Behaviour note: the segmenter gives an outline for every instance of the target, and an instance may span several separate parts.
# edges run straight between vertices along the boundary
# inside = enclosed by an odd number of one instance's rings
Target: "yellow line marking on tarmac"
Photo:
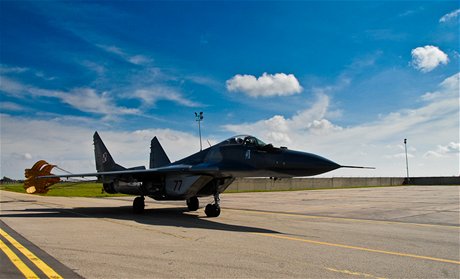
[[[412,258],[428,260],[439,262],[450,263],[460,265],[460,261],[445,259],[419,255],[404,253],[390,251],[374,249],[362,247],[340,244],[325,242],[306,239],[291,237],[282,235],[278,235],[267,233],[253,233],[253,234],[275,238],[303,242],[313,244],[330,246],[363,251],[384,254],[393,255]]]
[[[0,247],[1,249],[6,255],[10,260],[25,277],[25,278],[30,279],[39,279],[39,277],[26,265],[25,264],[12,250],[0,239]]]
[[[60,275],[44,262],[40,259],[34,254],[4,231],[3,229],[0,229],[0,235],[4,237],[33,263],[49,278],[56,279],[63,279]]]
[[[343,274],[351,275],[356,276],[368,278],[379,279],[388,279],[384,277],[380,277],[365,273],[355,272],[347,270],[338,270],[333,268],[329,268],[327,267],[324,269],[331,271]]]
[[[382,220],[360,219],[356,219],[343,217],[321,216],[310,215],[306,215],[301,213],[277,212],[267,211],[248,209],[226,208],[224,207],[225,210],[240,211],[257,214],[276,215],[287,216],[304,218],[311,219],[326,219],[342,221],[347,221],[369,223],[377,223],[405,225],[413,226],[434,227],[439,227],[459,230],[460,226],[456,226],[435,224],[412,223],[408,222],[402,222]]]

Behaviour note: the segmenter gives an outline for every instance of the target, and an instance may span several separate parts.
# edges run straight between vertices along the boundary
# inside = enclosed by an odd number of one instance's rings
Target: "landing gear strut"
[[[144,211],[145,205],[144,201],[144,197],[142,196],[138,197],[136,197],[133,202],[133,213],[136,214],[142,214]]]
[[[187,198],[186,204],[187,202],[187,206],[189,210],[190,211],[194,211],[198,210],[199,206],[199,201],[197,197],[195,196],[193,197],[192,197],[188,199]]]
[[[220,214],[220,200],[219,193],[215,193],[217,194],[214,194],[214,204],[208,204],[205,209],[205,214],[209,217],[218,217]]]

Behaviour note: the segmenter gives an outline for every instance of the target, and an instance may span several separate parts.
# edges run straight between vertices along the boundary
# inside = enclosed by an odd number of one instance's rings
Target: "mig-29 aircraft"
[[[120,193],[139,196],[134,199],[133,206],[134,213],[142,213],[145,207],[144,200],[145,196],[158,200],[185,200],[189,211],[196,211],[199,207],[199,197],[214,196],[214,203],[205,206],[205,214],[209,217],[216,217],[220,215],[220,200],[219,195],[238,177],[261,177],[284,178],[299,177],[317,175],[343,167],[350,168],[365,168],[367,167],[342,166],[325,158],[314,154],[291,150],[285,147],[278,148],[265,143],[253,136],[246,135],[234,136],[220,143],[175,162],[171,163],[156,136],[151,140],[150,168],[141,167],[127,168],[118,165],[114,160],[97,132],[93,136],[94,141],[96,168],[97,172],[76,174],[52,175],[51,171],[54,166],[44,161],[39,161],[30,169],[26,169],[26,179],[24,186],[28,193],[46,193],[51,185],[59,182],[61,178],[96,176],[103,184],[104,191],[111,194]]]

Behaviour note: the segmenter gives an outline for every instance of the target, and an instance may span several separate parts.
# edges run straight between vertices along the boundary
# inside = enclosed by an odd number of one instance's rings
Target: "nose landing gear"
[[[214,194],[214,204],[208,204],[205,209],[205,213],[207,216],[208,217],[217,217],[219,216],[221,211],[220,208],[220,200],[219,193],[215,193],[217,194]]]

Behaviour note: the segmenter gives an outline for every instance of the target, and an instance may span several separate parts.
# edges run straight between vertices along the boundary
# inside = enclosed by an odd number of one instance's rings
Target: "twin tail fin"
[[[96,166],[97,172],[118,171],[126,170],[126,168],[117,164],[106,147],[102,140],[96,131],[93,137],[94,143],[95,156]],[[150,164],[150,168],[156,168],[164,166],[170,164],[171,162],[168,157],[163,148],[156,137],[154,137],[151,142]],[[145,169],[145,167],[141,167],[129,168],[132,169]]]
[[[151,142],[150,164],[150,169],[155,168],[161,167],[167,165],[171,163],[167,155],[158,140],[157,137],[154,137]]]
[[[114,171],[120,171],[125,170],[127,169],[117,164],[114,160],[97,132],[96,131],[93,137],[95,154],[96,169],[98,173],[99,172]]]

